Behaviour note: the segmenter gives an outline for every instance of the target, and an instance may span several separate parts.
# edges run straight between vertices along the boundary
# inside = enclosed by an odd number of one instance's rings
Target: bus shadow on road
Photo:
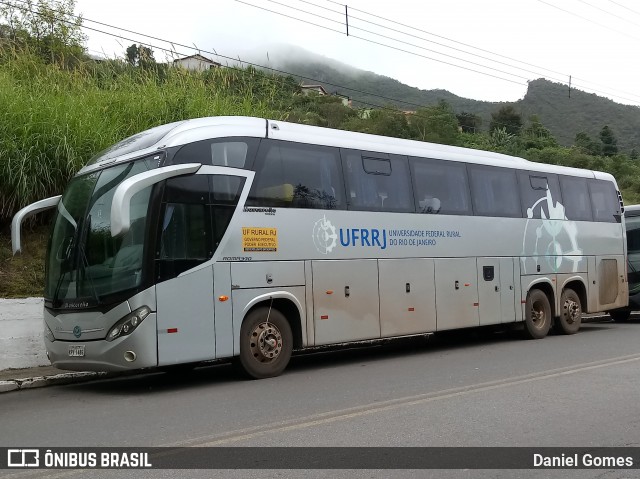
[[[156,369],[115,375],[107,379],[72,385],[65,387],[84,393],[94,393],[102,395],[132,395],[149,393],[153,394],[171,392],[192,388],[207,387],[213,385],[221,385],[238,381],[240,376],[230,363],[218,362],[179,368]]]
[[[418,355],[429,355],[445,351],[454,351],[489,346],[494,344],[525,341],[520,327],[503,326],[501,327],[490,326],[484,327],[443,331],[428,335],[422,335],[318,347],[295,352],[286,371],[308,371],[329,367],[348,366],[362,361],[373,362]],[[77,392],[113,395],[129,395],[162,393],[236,383],[247,379],[228,361],[215,361],[211,362],[128,373],[96,381],[72,385],[65,387]],[[578,335],[588,334],[614,328],[620,325],[607,319],[593,319],[584,324]],[[551,332],[550,335],[561,339],[564,335]]]

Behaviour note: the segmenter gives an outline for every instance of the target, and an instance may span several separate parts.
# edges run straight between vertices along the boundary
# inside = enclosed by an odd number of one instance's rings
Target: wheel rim
[[[565,319],[568,324],[573,324],[579,319],[581,314],[580,307],[579,303],[571,299],[566,299],[563,306],[564,310],[564,315]]]
[[[536,329],[542,329],[546,322],[546,313],[544,305],[542,301],[534,301],[531,306],[530,312],[533,325]]]
[[[251,355],[258,361],[262,363],[269,363],[275,361],[279,356],[282,350],[283,342],[282,336],[280,330],[272,323],[264,322],[257,325],[251,333],[250,342]]]

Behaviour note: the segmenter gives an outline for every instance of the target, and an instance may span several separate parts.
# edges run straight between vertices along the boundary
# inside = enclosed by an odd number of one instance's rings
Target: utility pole
[[[346,31],[346,35],[349,36],[349,29],[348,12],[348,7],[345,3],[345,13]]]

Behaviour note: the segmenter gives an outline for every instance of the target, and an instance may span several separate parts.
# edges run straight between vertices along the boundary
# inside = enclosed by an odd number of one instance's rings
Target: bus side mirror
[[[52,208],[56,207],[61,199],[61,195],[52,197],[38,201],[27,206],[18,211],[13,217],[11,225],[11,232],[12,250],[14,255],[21,251],[21,223],[27,218],[33,215]]]
[[[111,220],[111,236],[114,237],[118,235],[129,231],[131,225],[130,220],[130,199],[138,192],[149,186],[172,177],[195,173],[202,165],[198,163],[187,164],[175,165],[154,169],[133,176],[123,181],[116,189],[112,200],[110,220]]]

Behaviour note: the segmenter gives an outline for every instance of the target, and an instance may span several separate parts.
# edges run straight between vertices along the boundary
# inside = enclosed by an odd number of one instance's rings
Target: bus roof
[[[575,168],[537,163],[518,157],[493,152],[369,134],[291,123],[283,121],[239,116],[219,116],[193,119],[175,123],[154,145],[137,151],[129,152],[116,159],[113,163],[124,161],[147,154],[151,154],[159,149],[217,137],[239,136],[265,138],[295,142],[412,156],[504,167],[609,180],[615,182],[613,176],[607,173]],[[81,174],[100,167],[99,164],[88,165],[78,173]]]

